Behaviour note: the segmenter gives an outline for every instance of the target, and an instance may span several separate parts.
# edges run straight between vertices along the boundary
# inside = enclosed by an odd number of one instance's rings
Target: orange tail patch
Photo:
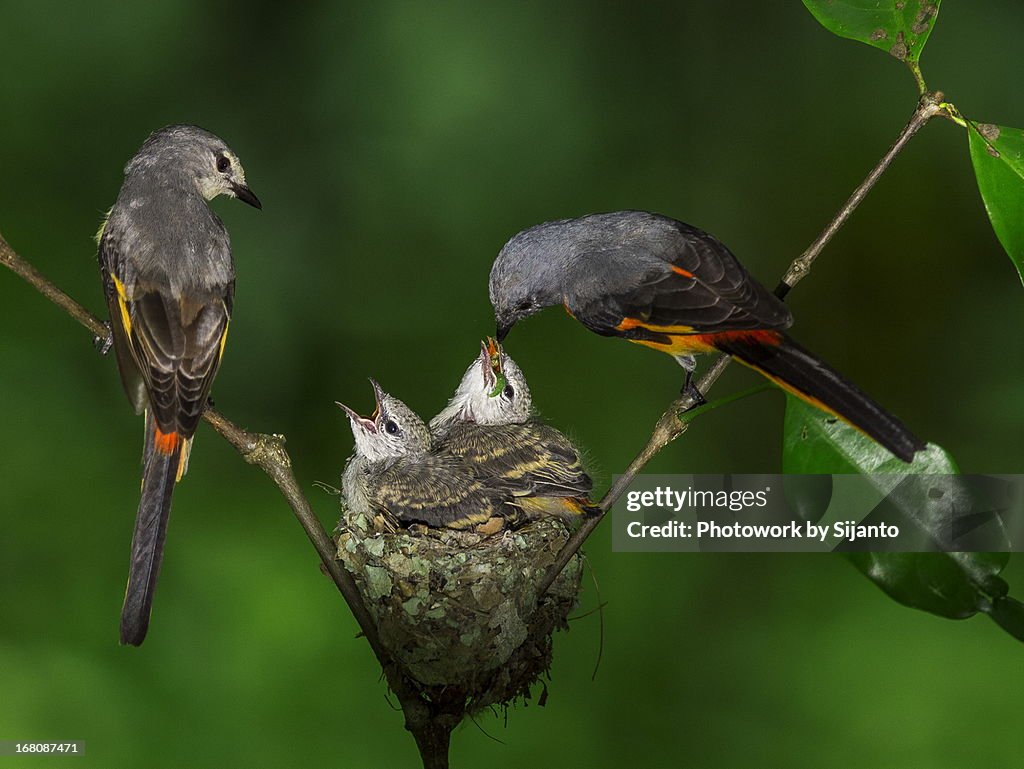
[[[182,439],[179,433],[175,432],[165,433],[161,431],[159,427],[155,427],[154,447],[158,453],[165,455],[173,455],[181,445]]]

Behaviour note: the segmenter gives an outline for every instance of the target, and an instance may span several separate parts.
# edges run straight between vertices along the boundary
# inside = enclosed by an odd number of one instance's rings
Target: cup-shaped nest
[[[354,577],[366,605],[376,623],[381,642],[415,680],[427,687],[458,688],[470,712],[530,695],[528,687],[550,668],[553,631],[567,627],[567,616],[577,603],[582,571],[580,558],[575,555],[540,602],[537,589],[570,534],[561,520],[543,519],[516,529],[490,534],[442,529],[391,530],[380,518],[343,510],[336,537],[338,559]]]

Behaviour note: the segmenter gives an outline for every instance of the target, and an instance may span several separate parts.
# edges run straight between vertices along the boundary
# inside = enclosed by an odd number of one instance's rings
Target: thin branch
[[[775,293],[783,299],[788,291],[808,274],[812,265],[826,245],[846,222],[868,193],[904,147],[928,121],[942,110],[943,95],[939,92],[923,94],[915,112],[894,143],[864,180],[855,190],[814,242],[790,266]]]
[[[338,562],[332,540],[313,511],[294,475],[291,459],[284,446],[286,440],[282,435],[254,433],[240,427],[212,408],[206,408],[202,418],[233,446],[247,463],[257,465],[273,481],[288,504],[316,550],[324,567],[352,612],[361,631],[381,665],[390,688],[398,698],[405,716],[405,726],[414,736],[425,767],[448,767],[448,739],[455,724],[450,717],[437,714],[420,694],[419,688],[382,645],[375,625],[352,577]],[[104,340],[110,333],[106,324],[57,287],[14,251],[0,234],[0,263],[13,271],[97,337]]]
[[[376,628],[351,575],[338,564],[332,540],[311,508],[294,475],[291,459],[284,446],[285,436],[252,433],[236,425],[218,412],[208,408],[204,413],[204,419],[235,448],[247,463],[256,465],[270,477],[286,500],[319,555],[323,565],[352,611],[362,633],[379,659],[388,656],[380,643]]]
[[[690,395],[684,395],[671,404],[657,422],[648,441],[624,472],[617,477],[598,505],[600,513],[586,520],[569,538],[543,580],[538,591],[539,597],[544,595],[564,568],[649,461],[666,446],[687,431],[689,424],[680,420],[679,415],[696,405]],[[847,220],[911,138],[934,116],[944,111],[942,93],[924,93],[910,120],[892,145],[864,180],[855,190],[814,242],[790,265],[775,292],[780,299],[784,298],[791,288],[807,275],[818,256]],[[728,355],[720,355],[697,384],[698,391],[706,394],[732,360]]]
[[[918,62],[913,60],[908,60],[906,63],[913,76],[919,92],[923,96],[928,95],[928,88],[922,73]]]
[[[248,463],[257,465],[270,477],[284,497],[315,548],[325,568],[345,600],[383,670],[390,689],[397,695],[405,717],[405,725],[414,737],[426,769],[448,767],[449,736],[461,717],[438,710],[420,694],[418,687],[381,644],[376,628],[351,575],[336,562],[333,543],[309,504],[294,475],[283,436],[253,433],[241,428],[215,410],[207,408],[203,418],[234,447]],[[687,394],[673,403],[658,421],[647,444],[599,502],[600,514],[586,521],[566,542],[538,592],[544,596],[556,577],[651,458],[688,429],[688,424],[679,420],[679,414],[696,405]],[[941,94],[924,94],[917,110],[892,147],[810,247],[793,262],[776,291],[781,298],[808,273],[813,262],[909,140],[932,117],[945,109]],[[0,263],[9,268],[101,340],[110,334],[105,324],[44,277],[40,272],[18,255],[0,235]],[[730,359],[721,355],[699,381],[698,390],[706,393],[723,372]]]
[[[270,477],[283,495],[315,548],[328,572],[351,609],[363,634],[379,658],[383,653],[375,627],[352,577],[337,562],[331,540],[300,489],[293,473],[291,459],[284,447],[284,436],[252,433],[236,425],[214,409],[206,408],[203,418],[236,449],[248,463],[257,465]],[[40,292],[96,336],[107,337],[109,330],[102,321],[53,284],[13,250],[0,234],[0,263],[22,277]]]
[[[101,338],[109,335],[109,330],[104,323],[44,277],[40,272],[14,252],[4,238],[0,234],[0,262],[21,277],[96,336]]]

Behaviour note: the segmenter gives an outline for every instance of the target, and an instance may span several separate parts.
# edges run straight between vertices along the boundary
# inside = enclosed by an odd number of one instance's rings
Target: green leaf
[[[1024,197],[1024,131],[1014,128],[969,122],[968,131],[970,152],[980,192],[995,233],[1024,281]]]
[[[1007,596],[996,600],[990,614],[991,618],[1007,632],[1019,640],[1024,641],[1024,603]]]
[[[787,393],[787,403],[784,428],[783,471],[788,474],[840,474],[844,473],[877,474],[883,473],[954,474],[959,472],[952,458],[942,448],[930,443],[925,450],[917,453],[912,464],[905,463],[874,441],[842,421]]]
[[[1024,641],[1024,605],[1007,596],[1008,585],[998,576],[1008,562],[1009,553],[850,553],[844,553],[860,571],[898,603],[947,618],[962,619],[983,611],[1014,637]],[[887,512],[915,525],[921,537],[931,537],[930,527],[943,519],[930,517],[927,510],[911,507],[908,496],[888,495],[891,488],[884,479],[884,474],[955,474],[959,472],[954,460],[940,447],[930,444],[907,465],[854,428],[788,394],[785,422],[783,468],[786,473],[863,474],[871,477],[892,507]]]
[[[748,397],[763,392],[776,389],[772,384],[763,384],[726,396],[710,401],[678,413],[677,417],[680,422],[684,424],[689,423],[698,416],[719,407]]]
[[[804,0],[804,5],[824,27],[838,36],[859,41],[885,51],[899,60],[915,65],[933,28],[939,10],[940,0]]]

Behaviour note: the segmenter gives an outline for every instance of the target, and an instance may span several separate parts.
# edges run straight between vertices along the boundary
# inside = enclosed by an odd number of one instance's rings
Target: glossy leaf
[[[998,239],[1015,265],[1024,282],[1024,130],[988,124],[969,123],[968,130],[970,152],[980,192],[987,212]]]
[[[925,473],[956,474],[958,470],[952,458],[941,448],[933,444],[917,454],[912,464],[905,463],[880,445],[848,424],[788,394],[784,430],[783,469],[785,473],[804,474],[824,473],[829,474],[852,473],[868,474],[891,473]]]
[[[763,384],[707,402],[681,412],[676,415],[679,421],[685,424],[690,422],[697,417],[720,406],[735,402],[756,394],[774,389],[771,384]]]
[[[1014,598],[1007,596],[997,600],[989,614],[1005,631],[1019,640],[1024,641],[1024,604]]]
[[[824,27],[838,36],[862,42],[885,51],[899,60],[907,62],[917,62],[934,25],[939,10],[940,0],[804,0],[804,5]]]
[[[784,495],[791,509],[798,514],[803,521],[818,523],[827,511],[832,502],[834,487],[832,475],[822,474],[813,475],[785,475],[783,485]]]
[[[899,553],[887,552],[859,553],[844,553],[861,572],[899,603],[944,617],[956,619],[969,617],[980,611],[988,613],[1005,631],[1024,641],[1024,605],[1007,596],[1008,585],[998,576],[1008,561],[1009,553]],[[852,427],[792,396],[787,396],[784,436],[783,468],[786,473],[931,474],[955,474],[959,472],[954,461],[944,450],[932,443],[917,455],[913,463],[906,464]],[[886,492],[887,516],[895,516],[919,528],[919,536],[930,537],[928,511],[913,507],[906,496],[888,495],[891,487],[881,489],[884,481],[878,479],[880,490]]]

